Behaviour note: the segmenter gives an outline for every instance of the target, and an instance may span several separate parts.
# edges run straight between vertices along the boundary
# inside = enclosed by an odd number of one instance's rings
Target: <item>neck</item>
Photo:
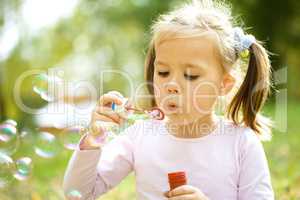
[[[210,114],[201,117],[191,122],[180,123],[172,121],[173,120],[166,120],[166,126],[169,132],[173,135],[177,137],[184,138],[195,138],[202,137],[208,135],[215,129],[217,124],[216,121],[216,117],[214,114]]]

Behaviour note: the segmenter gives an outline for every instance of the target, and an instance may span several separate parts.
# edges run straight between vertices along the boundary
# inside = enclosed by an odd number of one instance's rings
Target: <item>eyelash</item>
[[[167,77],[169,74],[169,72],[158,72],[158,75],[163,77]]]
[[[200,76],[196,75],[190,75],[184,74],[184,77],[188,80],[192,80],[190,81],[195,80]],[[169,74],[169,72],[158,72],[158,75],[163,77],[167,77]]]
[[[195,80],[200,76],[196,75],[190,75],[184,74],[184,75],[187,80],[192,80],[190,81]]]

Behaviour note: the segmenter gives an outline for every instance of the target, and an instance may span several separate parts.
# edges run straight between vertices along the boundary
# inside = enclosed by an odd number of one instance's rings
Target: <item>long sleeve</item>
[[[81,193],[83,200],[92,200],[105,193],[122,181],[133,169],[133,140],[126,134],[134,130],[130,126],[122,135],[116,138],[99,150],[80,150],[78,147],[73,154],[70,160],[64,177],[63,187],[66,197],[69,191],[75,190]]]
[[[241,145],[240,147],[241,151],[240,158],[240,171],[238,189],[238,199],[241,200],[274,200],[274,194],[271,183],[271,179],[268,164],[262,143],[252,130],[247,128],[247,131],[242,133]]]

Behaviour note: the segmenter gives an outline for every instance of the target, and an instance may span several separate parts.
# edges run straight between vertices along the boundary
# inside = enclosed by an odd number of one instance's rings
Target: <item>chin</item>
[[[175,123],[178,125],[180,124],[183,125],[187,125],[192,123],[196,123],[195,122],[203,117],[201,114],[201,116],[197,115],[191,115],[180,113],[175,113],[173,114],[169,114],[167,115],[166,113],[166,116],[169,120],[170,122]]]
[[[187,120],[187,116],[186,118],[183,114],[173,113],[175,114],[170,114],[166,115],[167,118],[169,122],[173,123],[171,124],[182,125],[187,125],[191,123],[193,121]]]

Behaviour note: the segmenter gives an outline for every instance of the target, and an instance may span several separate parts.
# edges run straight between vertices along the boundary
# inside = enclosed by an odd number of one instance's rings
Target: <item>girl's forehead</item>
[[[218,39],[218,35],[213,31],[209,30],[198,31],[186,30],[185,31],[179,30],[165,30],[167,31],[162,31],[155,34],[154,39],[154,45],[156,48],[160,46],[162,44],[169,41],[183,41],[190,42],[202,40],[207,40],[205,41],[217,44]]]
[[[214,63],[219,62],[218,50],[217,42],[215,36],[211,34],[204,34],[196,36],[190,37],[175,37],[165,38],[156,44],[155,49],[156,55],[156,59],[162,61],[168,62],[172,61],[177,62],[185,62],[186,60],[206,62],[209,63]]]

